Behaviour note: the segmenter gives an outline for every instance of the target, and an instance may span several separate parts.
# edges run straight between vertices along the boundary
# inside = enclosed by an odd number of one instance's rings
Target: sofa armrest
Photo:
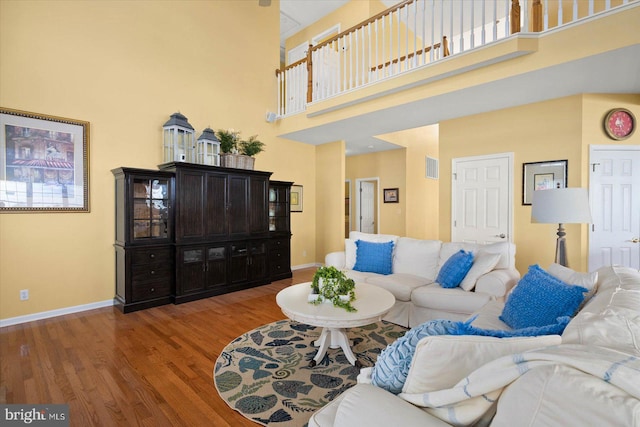
[[[346,391],[339,397],[312,415],[308,426],[323,427],[384,426],[401,425],[405,427],[450,427],[448,424],[417,407],[382,389],[368,384],[359,384]]]
[[[480,277],[476,282],[475,291],[485,293],[490,295],[495,299],[504,299],[508,293],[515,285],[521,276],[518,271],[514,269],[497,269],[499,270],[494,270]]]
[[[334,252],[330,253],[325,256],[325,266],[333,266],[340,270],[345,268],[346,264],[346,256],[344,250],[339,252]]]

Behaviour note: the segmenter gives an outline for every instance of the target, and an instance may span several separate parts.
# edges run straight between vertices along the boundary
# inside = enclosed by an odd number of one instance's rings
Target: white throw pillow
[[[595,293],[597,285],[598,272],[585,273],[577,272],[572,269],[553,262],[547,269],[547,272],[553,276],[566,283],[571,285],[575,285],[584,287],[589,290],[585,298],[585,302]]]
[[[355,243],[355,240],[351,239],[345,239],[345,268],[348,270],[352,270],[356,262],[356,257],[357,247]]]
[[[426,337],[418,342],[407,378],[403,388],[403,393],[419,393],[447,389],[452,387],[475,370],[487,363],[502,356],[554,345],[559,345],[562,341],[560,336],[555,335],[528,337],[499,338],[484,336],[457,336],[440,335]]]
[[[500,259],[501,255],[496,253],[494,254],[491,253],[479,252],[475,257],[471,268],[459,286],[466,291],[472,291],[479,277],[492,271]]]

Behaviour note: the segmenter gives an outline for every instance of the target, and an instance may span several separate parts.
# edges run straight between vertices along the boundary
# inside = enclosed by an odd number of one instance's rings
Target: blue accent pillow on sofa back
[[[363,272],[372,272],[387,275],[392,273],[392,259],[394,244],[392,241],[379,243],[375,242],[369,242],[361,240],[356,240],[356,262],[352,270]]]
[[[435,282],[439,283],[443,288],[453,288],[458,287],[470,269],[473,264],[473,253],[461,250],[454,254],[444,263],[439,272]]]
[[[584,298],[587,288],[567,284],[549,274],[536,264],[529,267],[528,271],[520,280],[509,296],[499,318],[512,328],[517,329],[535,326],[543,326],[557,323],[557,318],[564,316],[573,316]]]

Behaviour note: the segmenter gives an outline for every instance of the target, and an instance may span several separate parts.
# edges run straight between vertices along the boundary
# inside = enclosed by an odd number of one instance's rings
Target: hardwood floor
[[[213,369],[220,352],[234,338],[255,327],[285,318],[274,300],[277,292],[287,286],[311,280],[316,268],[294,271],[294,278],[247,290],[178,305],[168,305],[127,314],[110,307],[7,327],[0,329],[0,403],[29,403],[33,404],[66,403],[70,405],[70,426],[257,426],[233,410],[220,398],[213,382]]]

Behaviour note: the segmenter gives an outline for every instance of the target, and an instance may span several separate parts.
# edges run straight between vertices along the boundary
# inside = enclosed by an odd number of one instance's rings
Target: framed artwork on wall
[[[565,188],[567,185],[567,176],[568,160],[556,160],[552,161],[523,163],[523,182],[522,205],[531,205],[532,195],[534,191],[556,188]]]
[[[303,212],[303,185],[292,185],[290,192],[290,212]]]
[[[89,139],[89,122],[5,108],[0,108],[0,212],[89,212],[89,165],[88,161]]]
[[[383,189],[383,197],[384,203],[399,203],[399,189],[397,188],[391,188],[387,189]]]

